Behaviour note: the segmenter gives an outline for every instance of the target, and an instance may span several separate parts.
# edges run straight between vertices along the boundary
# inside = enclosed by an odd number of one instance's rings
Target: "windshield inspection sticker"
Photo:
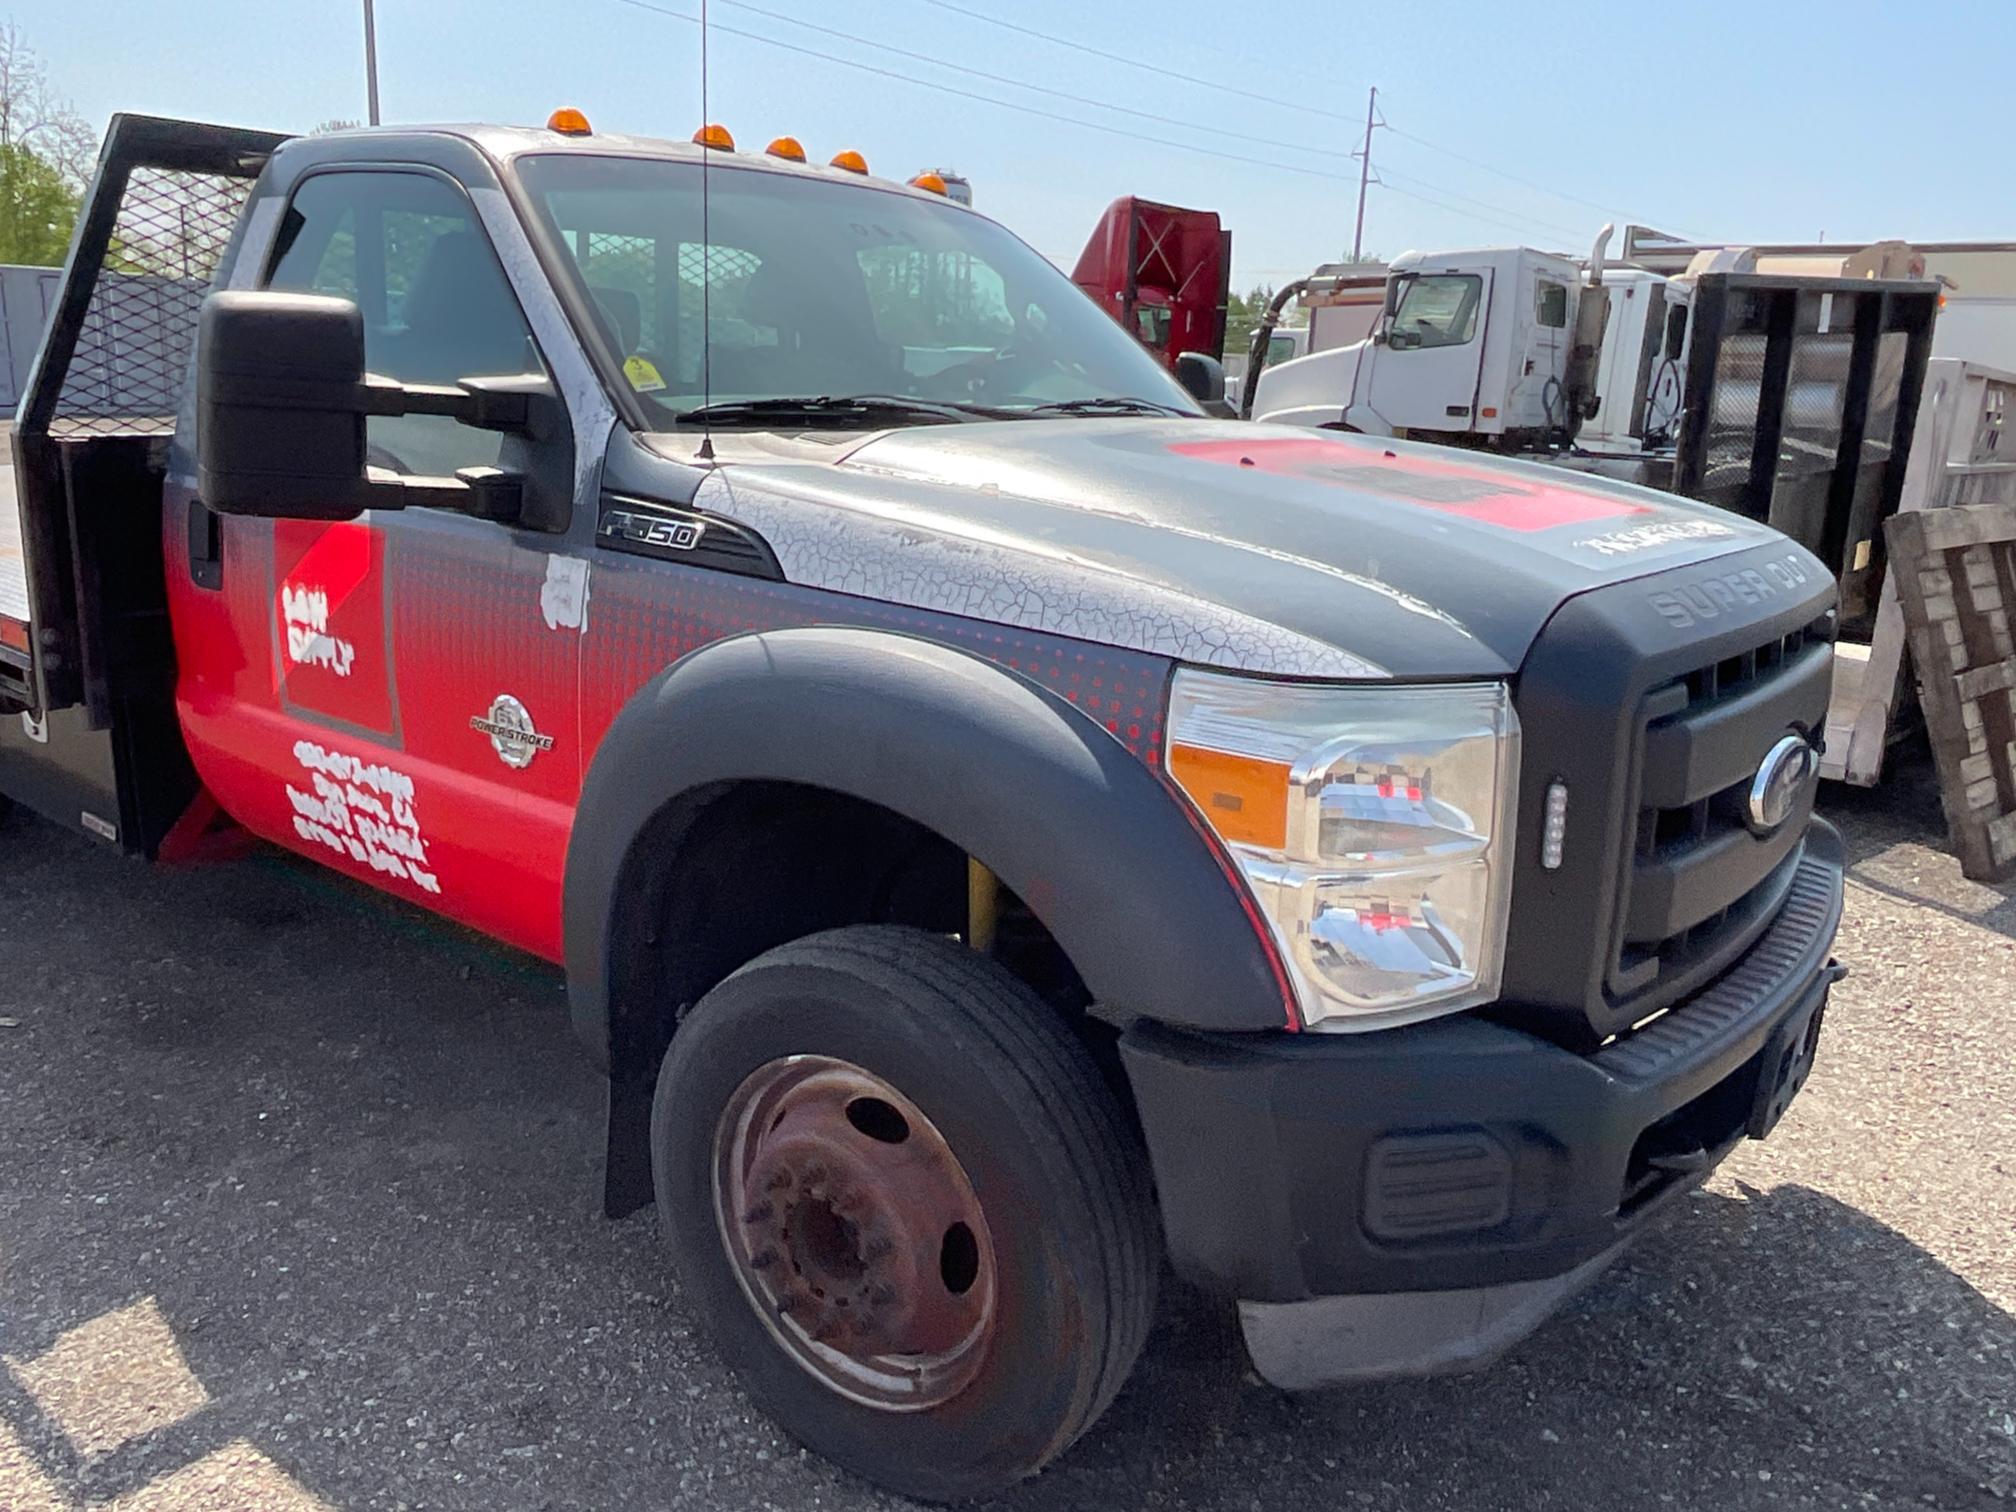
[[[294,744],[293,753],[305,776],[302,787],[286,784],[297,835],[380,873],[411,882],[429,895],[441,894],[439,880],[428,864],[427,844],[416,815],[412,777],[393,769],[303,740]]]
[[[632,355],[624,361],[623,369],[626,378],[634,389],[640,392],[652,392],[664,390],[667,386],[656,366],[647,358],[641,355]]]
[[[1520,533],[1651,513],[1651,507],[1589,489],[1528,478],[1516,478],[1482,467],[1392,451],[1354,440],[1313,438],[1180,442],[1169,450],[1201,460],[1362,491]]]

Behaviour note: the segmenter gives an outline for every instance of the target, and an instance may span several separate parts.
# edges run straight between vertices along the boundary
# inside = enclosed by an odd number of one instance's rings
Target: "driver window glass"
[[[490,244],[464,194],[443,180],[419,173],[359,171],[317,174],[301,184],[283,220],[275,259],[266,282],[271,289],[332,295],[356,302],[364,316],[367,369],[406,383],[451,384],[465,377],[544,373],[528,327]],[[367,424],[370,464],[409,474],[446,475],[462,467],[497,464],[505,438],[440,416],[371,417]]]
[[[1145,344],[1158,351],[1166,350],[1172,329],[1172,312],[1165,306],[1143,305],[1136,308],[1137,335]]]
[[[1447,347],[1465,345],[1475,337],[1482,284],[1481,276],[1473,275],[1424,275],[1410,280],[1394,317],[1389,340],[1394,347]]]
[[[1544,280],[1537,284],[1536,303],[1536,321],[1540,326],[1548,328],[1564,328],[1567,323],[1567,291],[1564,285]]]

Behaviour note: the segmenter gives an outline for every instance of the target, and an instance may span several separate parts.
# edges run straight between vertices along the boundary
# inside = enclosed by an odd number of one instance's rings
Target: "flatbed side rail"
[[[108,643],[108,625],[129,632],[148,617],[148,604],[103,604],[99,552],[140,540],[92,517],[94,502],[72,486],[84,474],[83,449],[118,436],[122,452],[138,445],[160,449],[171,434],[201,305],[254,181],[283,134],[122,113],[111,121],[73,236],[51,320],[18,407],[12,444],[28,603],[32,617],[26,652],[0,662],[0,708],[25,708],[40,716],[82,704],[94,730],[111,728],[117,668],[132,664],[126,648]]]

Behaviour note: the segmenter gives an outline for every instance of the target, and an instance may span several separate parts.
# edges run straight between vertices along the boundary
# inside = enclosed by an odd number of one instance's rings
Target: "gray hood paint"
[[[734,461],[709,473],[693,503],[761,532],[793,582],[1057,633],[1231,669],[1321,678],[1494,677],[1516,670],[1545,621],[1569,596],[1782,538],[1764,526],[1671,496],[1554,468],[1423,445],[1251,423],[1140,419],[1056,419],[909,428],[834,447],[831,459]],[[651,437],[667,455],[691,451],[687,438]]]

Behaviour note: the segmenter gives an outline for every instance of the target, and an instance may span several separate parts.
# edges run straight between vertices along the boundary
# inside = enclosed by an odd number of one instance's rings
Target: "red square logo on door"
[[[273,608],[276,693],[282,709],[361,732],[394,737],[394,700],[385,585],[383,533],[366,524],[279,520],[274,525],[275,598]]]

